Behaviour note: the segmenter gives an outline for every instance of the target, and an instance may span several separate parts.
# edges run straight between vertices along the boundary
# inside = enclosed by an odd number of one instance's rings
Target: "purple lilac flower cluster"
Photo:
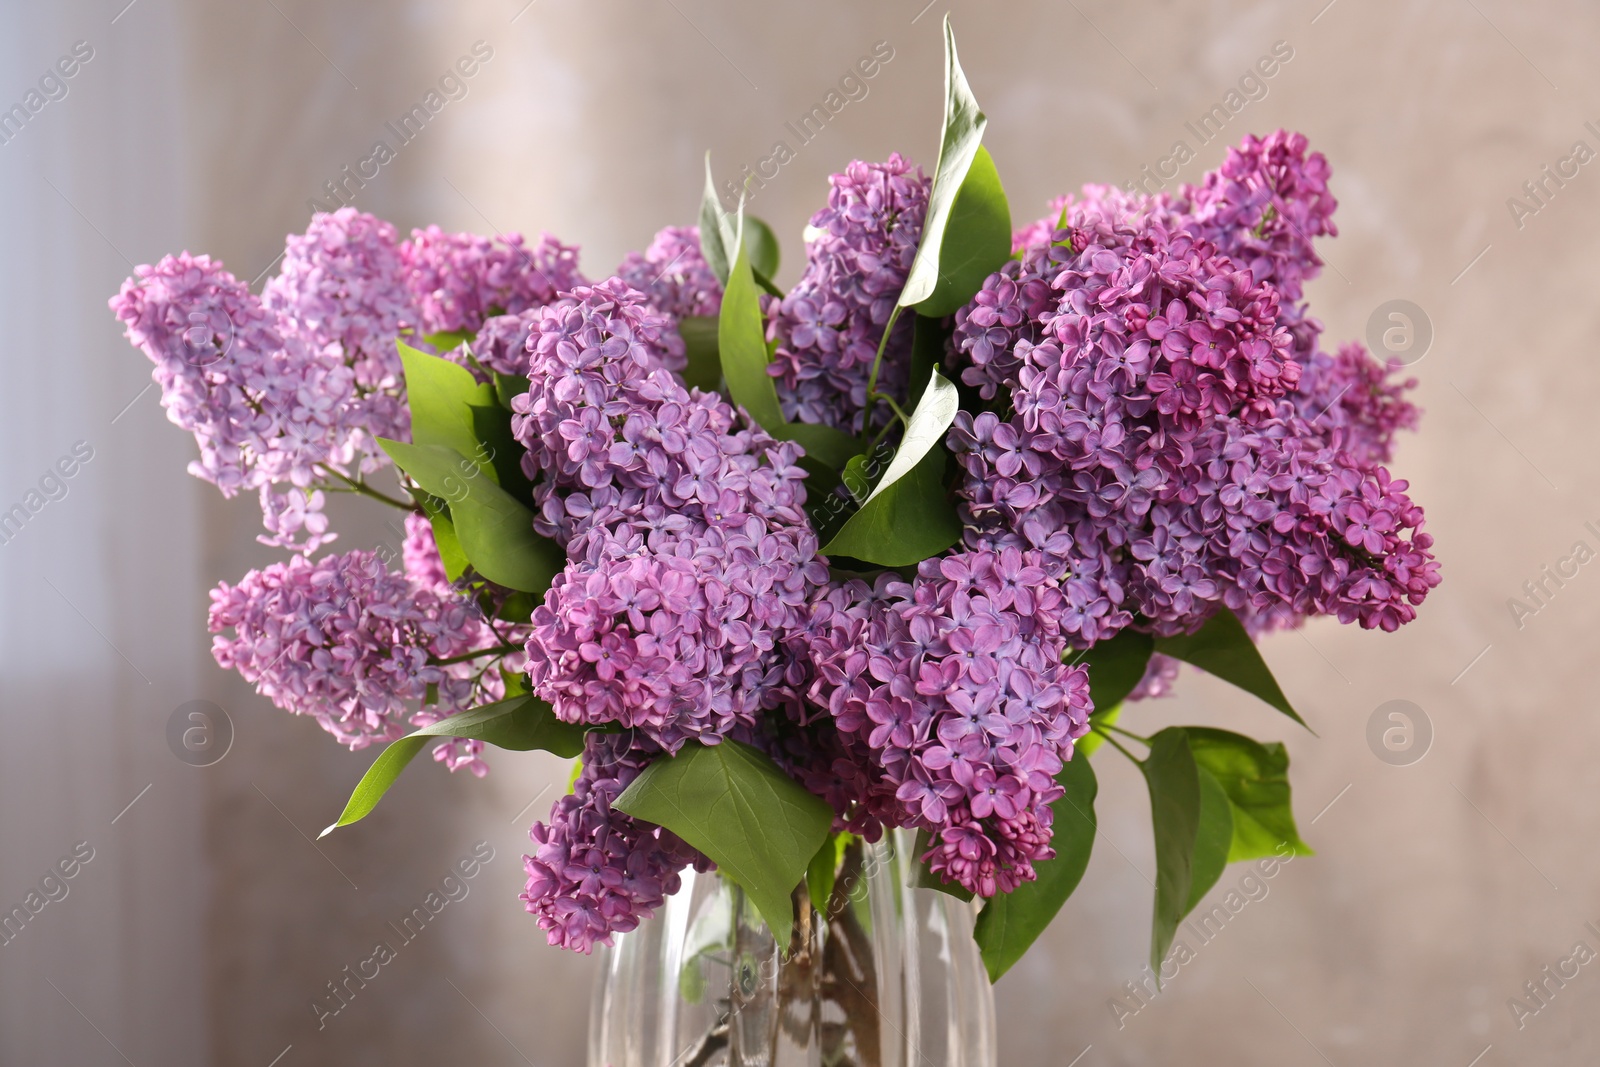
[[[570,792],[555,804],[547,824],[535,823],[531,832],[536,854],[523,857],[528,880],[522,898],[547,934],[550,944],[588,953],[596,942],[609,944],[612,934],[631,930],[680,887],[680,870],[692,864],[708,870],[710,863],[670,832],[611,809],[612,802],[662,750],[629,734],[590,733],[586,739],[581,768]]]
[[[321,475],[319,467],[348,465],[354,450],[344,418],[355,392],[351,369],[338,357],[301,332],[297,323],[268,308],[218,262],[186,252],[137,269],[110,304],[131,342],[151,359],[169,421],[194,434],[201,456],[189,466],[190,473],[214,484],[228,497],[242,490],[258,490],[272,536],[262,541],[309,552],[332,538],[320,513],[322,497],[307,491]]]
[[[930,831],[930,869],[984,897],[1007,891],[1034,877],[1032,862],[1050,858],[1051,805],[1063,792],[1054,777],[1072,755],[1073,740],[1087,732],[1090,703],[1086,670],[1061,662],[1067,646],[1059,621],[1065,604],[1061,589],[1042,564],[1041,553],[1009,548],[963,552],[923,562],[910,585],[888,575],[871,588],[859,580],[834,585],[819,604],[805,646],[816,672],[807,696],[831,715],[843,745],[833,761],[799,769],[800,780],[833,802],[845,827],[875,839],[884,827],[911,826]]]
[[[370,438],[409,439],[409,413],[404,401],[403,373],[395,341],[418,326],[415,304],[406,286],[401,253],[395,227],[380,219],[347,206],[334,212],[316,214],[304,235],[289,235],[279,275],[268,280],[261,295],[265,307],[298,324],[301,331],[317,347],[329,348],[352,369],[357,408],[346,422],[367,439],[365,470],[376,469],[383,457]]]
[[[312,716],[341,742],[354,750],[402,736],[411,725],[424,725],[489,698],[495,700],[499,677],[477,682],[472,663],[441,666],[435,663],[493,643],[491,634],[471,602],[387,570],[376,553],[359,550],[311,561],[301,554],[249,573],[235,585],[222,584],[212,592],[209,620],[215,660],[225,669],[235,669],[281,710]],[[412,708],[430,700],[420,713]]]
[[[539,530],[566,545],[570,561],[534,614],[528,649],[533,688],[565,720],[639,727],[654,742],[674,751],[690,737],[714,743],[738,724],[750,726],[771,685],[775,649],[788,631],[802,626],[812,590],[828,578],[804,514],[798,447],[738,426],[734,410],[718,396],[685,389],[667,368],[681,344],[666,318],[651,310],[642,294],[617,280],[572,291],[572,301],[547,308],[530,332],[530,390],[514,403],[513,431],[528,450],[523,463],[538,478]]]
[[[644,294],[653,309],[674,319],[691,316],[715,316],[720,312],[722,288],[703,255],[698,227],[666,227],[657,233],[646,251],[629,253],[617,270],[615,276]]]
[[[415,232],[402,248],[406,283],[419,312],[422,334],[458,331],[474,335],[489,318],[543,306],[584,280],[577,267],[578,251],[546,234],[530,249],[520,234],[507,234],[498,240],[466,233],[447,233],[433,225]]]
[[[821,423],[859,433],[865,416],[867,384],[882,334],[915,258],[931,183],[918,168],[895,153],[884,163],[853,162],[843,173],[830,177],[829,205],[811,218],[806,269],[798,285],[771,307],[770,338],[778,343],[769,370],[775,379],[784,416],[791,421]],[[878,391],[898,395],[908,380],[912,324],[908,316],[890,337],[879,373]]]
[[[1066,631],[1083,648],[1135,622],[1157,633],[1189,632],[1223,605],[1261,626],[1320,613],[1390,631],[1409,619],[1438,576],[1420,511],[1375,458],[1387,456],[1389,434],[1415,416],[1358,348],[1334,360],[1316,360],[1306,346],[1319,326],[1284,304],[1320,266],[1306,235],[1332,232],[1325,160],[1305,155],[1303,139],[1282,134],[1246,144],[1202,189],[1185,191],[1200,220],[1184,215],[1185,204],[1100,189],[1066,205],[1067,223],[993,277],[957,319],[955,359],[964,380],[1001,408],[958,417],[949,442],[968,473],[962,489],[970,545],[1037,548],[1067,593]],[[1307,369],[1368,384],[1323,428],[1306,411]],[[1311,398],[1328,395],[1326,380],[1309,385]]]

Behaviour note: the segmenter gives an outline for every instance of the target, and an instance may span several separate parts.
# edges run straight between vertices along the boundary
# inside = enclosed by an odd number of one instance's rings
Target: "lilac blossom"
[[[282,710],[311,716],[352,750],[399,738],[413,726],[425,725],[494,696],[500,678],[478,681],[471,661],[443,666],[436,662],[497,644],[474,605],[464,598],[418,585],[405,575],[387,571],[375,553],[359,550],[311,561],[302,555],[249,573],[235,585],[221,584],[212,593],[209,620],[215,660],[225,669],[233,669]]]
[[[348,206],[334,212],[315,214],[305,234],[288,236],[280,273],[266,282],[261,299],[267,308],[296,323],[309,341],[319,347],[334,346],[341,359],[351,367],[359,410],[350,420],[369,436],[409,440],[409,414],[404,402],[404,377],[395,342],[405,334],[414,333],[420,317],[405,283],[406,274],[394,226]],[[384,463],[381,451],[369,443],[369,470]]]
[[[528,649],[531,686],[566,721],[639,727],[653,742],[675,751],[687,738],[714,743],[737,725],[750,726],[770,694],[776,649],[788,632],[803,625],[811,592],[828,577],[804,514],[799,449],[739,425],[734,410],[715,395],[686,390],[669,369],[682,347],[668,320],[650,309],[643,295],[615,279],[572,291],[572,302],[546,308],[530,331],[530,390],[514,402],[513,432],[528,450],[524,468],[538,481],[536,529],[567,545],[570,561],[534,614]]]
[[[581,768],[570,793],[556,803],[547,823],[535,823],[530,835],[537,848],[523,860],[528,879],[522,898],[528,911],[536,916],[550,944],[589,954],[596,943],[610,945],[614,934],[632,930],[681,887],[680,870],[692,864],[709,870],[710,862],[667,830],[635,819],[611,807],[616,798],[661,751],[659,747],[630,733],[608,734],[588,733]]]
[[[447,233],[434,225],[415,232],[401,248],[407,285],[420,313],[422,334],[458,331],[474,335],[492,316],[516,313],[547,304],[584,280],[577,267],[578,250],[544,234],[533,248],[526,247],[522,235],[510,232],[497,240],[467,233]]]
[[[633,288],[645,294],[650,306],[660,313],[676,319],[688,316],[716,316],[720,311],[722,287],[704,258],[698,227],[669,227],[659,230],[646,251],[629,253],[617,270],[616,275]]]
[[[806,270],[796,287],[771,307],[770,337],[778,343],[769,371],[775,378],[784,416],[791,421],[822,423],[858,433],[865,417],[867,384],[883,333],[915,258],[931,183],[918,168],[896,153],[883,163],[852,162],[844,172],[830,177],[829,205],[811,218]],[[885,351],[878,381],[878,391],[898,395],[908,381],[912,322],[906,316],[897,326]]]
[[[1058,621],[1064,598],[1057,582],[1050,580],[1039,553],[1009,548],[963,552],[922,562],[912,584],[886,575],[873,588],[858,580],[834,587],[820,603],[804,648],[816,667],[808,698],[828,711],[842,743],[833,761],[799,770],[801,780],[836,804],[842,825],[875,838],[882,826],[913,826],[929,831],[932,847],[926,857],[932,870],[984,897],[1007,891],[1034,877],[1033,862],[1050,858],[1051,804],[1063,794],[1055,777],[1088,727],[1090,705],[1086,670],[1061,663],[1067,643]]]
[[[310,552],[331,537],[319,515],[322,499],[309,491],[325,469],[349,466],[355,454],[354,431],[347,421],[354,397],[353,372],[337,354],[308,339],[294,322],[265,307],[245,286],[209,257],[184,253],[138,268],[110,303],[129,340],[151,359],[169,420],[194,434],[201,458],[189,465],[190,473],[216,485],[229,498],[242,490],[260,491],[271,543]]]

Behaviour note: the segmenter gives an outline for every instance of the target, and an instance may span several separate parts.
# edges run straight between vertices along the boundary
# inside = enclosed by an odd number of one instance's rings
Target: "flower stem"
[[[503,655],[521,650],[515,646],[509,645],[503,645],[496,647],[479,650],[444,659],[437,659],[430,657],[429,663],[434,666],[446,666],[464,662],[490,655]]]
[[[1098,727],[1111,730],[1137,741],[1147,746],[1151,746],[1152,742],[1149,738],[1138,735],[1117,726],[1111,723],[1100,723]]]
[[[1105,742],[1110,744],[1137,765],[1143,763],[1112,736],[1097,725],[1092,728]]]
[[[344,482],[355,492],[365,495],[406,511],[416,510],[416,504],[408,503],[387,495],[373,488],[363,481],[352,479],[331,467],[321,466],[324,472]]]
[[[870,372],[866,391],[868,407],[864,420],[862,439],[863,443],[867,443],[870,423],[871,406],[874,399],[887,399],[877,396],[875,388],[886,346],[902,309],[898,304],[890,313]]]

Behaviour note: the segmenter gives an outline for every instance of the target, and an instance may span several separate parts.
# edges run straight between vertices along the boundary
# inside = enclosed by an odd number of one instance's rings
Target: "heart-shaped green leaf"
[[[661,755],[614,800],[613,807],[639,819],[668,829],[715,862],[721,874],[744,889],[783,947],[789,945],[793,923],[792,896],[831,829],[833,809],[792,780],[763,752],[739,742],[724,740],[713,747],[687,742],[676,756]]]
[[[1056,858],[1035,863],[1036,880],[1023,883],[1010,893],[998,895],[987,901],[975,924],[974,935],[991,982],[996,981],[1016,963],[1048,926],[1080,882],[1089,860],[1096,831],[1094,806],[1098,783],[1087,758],[1080,754],[1067,762],[1057,779],[1067,792],[1051,806],[1054,814],[1052,844]]]
[[[582,751],[585,727],[557,720],[549,705],[532,696],[524,695],[465,711],[418,730],[389,744],[360,780],[338,820],[320,833],[319,838],[369,815],[399,775],[431,738],[450,737],[477,739],[510,750],[542,749],[570,759]]]
[[[448,502],[452,526],[467,559],[478,572],[494,583],[533,594],[543,594],[566,563],[565,552],[552,540],[537,535],[532,528],[533,513],[456,450],[440,445],[410,445],[380,438],[379,443],[395,463],[429,493]]]
[[[858,510],[821,550],[822,554],[846,556],[889,567],[912,565],[943,551],[959,539],[962,526],[944,486],[947,452],[942,441],[960,405],[956,387],[933,369],[920,401],[910,416],[903,440],[879,481]]]
[[[412,443],[423,446],[436,445],[450,448],[469,458],[493,478],[492,465],[486,453],[481,450],[474,428],[471,408],[475,405],[497,405],[497,399],[493,388],[486,384],[480,384],[466,368],[436,356],[429,355],[400,342],[398,348],[404,370],[411,421]]]
[[[1281,854],[1280,847],[1287,844],[1295,855],[1312,855],[1314,851],[1300,839],[1294,820],[1288,776],[1289,757],[1282,743],[1260,743],[1236,733],[1210,728],[1188,727],[1190,746],[1198,765],[1214,777],[1232,805],[1232,839],[1227,860],[1234,862]]]
[[[1154,651],[1189,663],[1253,694],[1302,725],[1307,725],[1287,699],[1258,650],[1236,615],[1224,608],[1218,610],[1195,634],[1156,638]]]

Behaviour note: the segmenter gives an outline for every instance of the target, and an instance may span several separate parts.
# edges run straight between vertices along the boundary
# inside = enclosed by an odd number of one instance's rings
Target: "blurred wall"
[[[1176,698],[1132,713],[1135,729],[1182,722],[1222,725],[1289,744],[1302,833],[1320,852],[1278,870],[1157,994],[1140,988],[1154,868],[1143,783],[1112,751],[1100,756],[1102,834],[1083,885],[1045,940],[999,985],[1003,1064],[1587,1063],[1599,1053],[1600,970],[1550,982],[1579,940],[1600,951],[1600,867],[1585,847],[1597,827],[1591,636],[1600,615],[1600,581],[1572,560],[1575,541],[1600,550],[1600,479],[1589,460],[1597,340],[1594,165],[1547,180],[1580,140],[1600,151],[1595,8],[1574,2],[1043,3],[741,5],[493,0],[392,4],[151,0],[4,9],[0,102],[24,91],[75,39],[93,40],[97,58],[0,156],[8,334],[0,502],[17,500],[78,437],[107,442],[79,480],[0,555],[0,709],[13,741],[0,749],[0,903],[21,897],[75,841],[109,842],[18,943],[0,949],[0,1063],[580,1064],[592,962],[549,949],[517,900],[526,827],[565,781],[558,760],[501,754],[483,783],[420,766],[362,826],[314,844],[364,766],[307,723],[276,712],[204,657],[203,589],[266,561],[250,502],[225,503],[181,472],[190,447],[146,393],[114,422],[146,377],[103,305],[132,263],[185,247],[218,255],[246,279],[268,268],[310,209],[478,41],[493,55],[425,130],[353,197],[398,225],[553,233],[584,246],[585,271],[598,277],[663,224],[693,222],[707,147],[721,176],[759,165],[783,139],[795,153],[752,203],[785,240],[784,284],[798,277],[799,231],[844,162],[900,151],[932,167],[939,119],[940,20],[949,9],[1017,219],[1077,184],[1167,174],[1179,140],[1195,154],[1174,180],[1194,180],[1246,131],[1300,128],[1333,162],[1341,232],[1310,295],[1332,339],[1361,339],[1387,301],[1411,300],[1434,339],[1414,371],[1427,417],[1393,465],[1427,509],[1446,577],[1413,626],[1387,637],[1324,623],[1271,639],[1265,652],[1316,735],[1206,677],[1185,675]],[[310,1003],[481,840],[495,851],[471,890],[321,1030]],[[164,733],[172,709],[198,698],[226,708],[236,735],[227,759],[196,769],[171,756]],[[787,129],[880,41],[893,58],[820,134],[802,146]],[[354,509],[338,519],[343,548],[398,542],[385,517]],[[1409,734],[1369,743],[1369,719],[1390,700],[1408,701]],[[1190,129],[1233,89],[1238,103],[1218,137]],[[106,820],[148,782],[153,789],[113,826]],[[1240,80],[1276,48],[1272,77]],[[1241,884],[1231,867],[1207,906]]]

